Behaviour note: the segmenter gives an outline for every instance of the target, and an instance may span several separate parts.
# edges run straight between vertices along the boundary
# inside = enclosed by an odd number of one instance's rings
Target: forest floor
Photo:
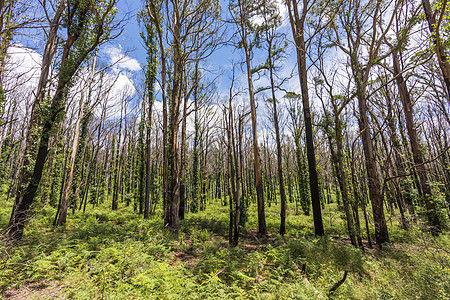
[[[347,237],[342,213],[335,204],[327,205],[323,212],[326,237],[315,237],[312,218],[289,210],[286,224],[287,232],[284,237],[277,234],[279,223],[279,206],[273,205],[266,210],[268,235],[260,240],[256,236],[256,217],[254,204],[248,208],[249,214],[237,247],[228,247],[228,209],[218,202],[209,205],[205,211],[194,214],[188,213],[180,225],[179,237],[175,237],[163,228],[161,218],[157,215],[146,221],[123,204],[117,211],[111,212],[107,203],[84,214],[80,212],[70,216],[64,229],[51,226],[56,210],[49,206],[44,207],[28,222],[22,243],[12,249],[4,241],[0,245],[0,297],[6,299],[299,299],[450,299],[450,235],[446,232],[435,238],[421,230],[422,224],[412,224],[407,232],[398,225],[398,216],[387,213],[391,242],[381,249],[369,248],[368,241],[364,240],[365,249],[354,249]],[[12,204],[0,199],[0,227],[6,226]],[[349,273],[342,285],[333,294],[329,292],[332,286],[342,279],[345,271]]]

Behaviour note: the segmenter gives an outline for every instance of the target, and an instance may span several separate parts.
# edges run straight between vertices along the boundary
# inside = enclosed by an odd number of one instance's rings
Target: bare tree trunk
[[[277,168],[279,185],[281,202],[280,215],[280,229],[279,231],[281,235],[284,235],[286,231],[286,227],[285,223],[286,217],[286,198],[283,174],[282,157],[281,140],[279,126],[277,107],[277,100],[275,96],[275,85],[273,73],[274,69],[272,59],[272,46],[269,42],[269,48],[268,52],[269,60],[269,66],[271,89],[272,95],[273,111],[274,123],[276,136],[277,156]]]
[[[148,102],[149,102],[148,113],[148,117],[147,115],[148,122],[146,126],[146,153],[145,157],[146,165],[145,193],[144,217],[144,219],[148,219],[150,211],[150,201],[152,182],[153,178],[151,178],[152,174],[152,168],[151,145],[151,132],[152,124],[153,104],[154,100],[153,91],[147,96],[149,97]]]
[[[238,246],[239,233],[239,229],[241,213],[241,175],[240,169],[241,167],[239,162],[240,160],[237,149],[233,125],[231,122],[231,139],[233,147],[233,153],[235,178],[236,183],[235,194],[234,199],[235,197],[235,206],[234,229],[233,244]]]
[[[186,133],[187,111],[187,102],[189,98],[185,97],[183,105],[183,116],[181,134],[181,144],[180,165],[181,163],[180,170],[180,194],[179,215],[179,220],[183,220],[185,216],[186,196],[186,138]],[[195,79],[197,82],[193,83],[196,85],[198,84],[198,77],[199,76],[195,75]],[[197,66],[198,60],[196,64]],[[195,72],[197,73],[197,69]],[[196,90],[194,93],[196,94]],[[196,97],[196,95],[193,96]]]
[[[306,49],[304,37],[304,23],[306,19],[306,15],[308,10],[307,5],[307,1],[303,0],[303,6],[302,15],[300,16],[298,12],[297,2],[292,0],[288,0],[288,9],[293,37],[296,45],[297,61],[302,98],[305,127],[307,153],[307,157],[309,169],[309,179],[310,183],[311,199],[313,211],[315,234],[319,236],[324,236],[324,232],[321,209],[319,189],[314,146],[312,125],[307,80],[306,55]]]
[[[393,168],[393,176],[405,175],[404,164],[401,154],[401,150],[399,141],[397,137],[395,125],[394,120],[394,116],[392,104],[392,100],[386,85],[386,97],[388,113],[387,117],[387,121],[390,133],[391,141],[393,149],[394,155],[395,164],[395,168]],[[396,191],[396,197],[402,221],[402,227],[407,230],[408,226],[408,222],[405,216],[406,208],[406,204],[401,190],[400,189],[400,185],[407,191],[404,191],[408,194],[410,193],[409,188],[404,178],[398,179],[393,179],[394,183],[394,187]]]
[[[257,197],[258,225],[258,236],[261,237],[267,234],[265,215],[264,193],[263,188],[260,157],[259,150],[258,139],[255,98],[252,76],[251,65],[251,55],[247,40],[247,17],[244,5],[241,0],[239,0],[240,17],[239,22],[242,38],[242,44],[245,52],[246,62],[247,79],[249,94],[252,126],[254,165],[254,178]]]
[[[94,78],[96,65],[97,53],[94,57],[91,73],[87,82],[84,87],[83,87],[78,105],[78,116],[75,127],[74,136],[72,144],[71,154],[69,164],[69,170],[65,182],[63,195],[61,203],[57,225],[62,226],[65,222],[67,213],[67,209],[69,201],[70,192],[72,188],[73,179],[74,173],[75,163],[78,150],[80,133],[81,125],[83,120],[86,116],[83,111],[85,99],[86,99],[87,93]]]
[[[239,231],[241,198],[240,191],[240,174],[239,159],[237,156],[236,145],[234,133],[234,122],[232,102],[233,96],[233,87],[235,78],[234,75],[234,66],[233,68],[233,76],[231,85],[230,90],[228,108],[228,123],[226,127],[228,142],[228,149],[229,171],[231,175],[231,185],[232,191],[230,199],[230,213],[229,236],[229,244],[233,246],[238,246]],[[235,206],[235,211],[233,212],[232,198],[234,200]]]
[[[233,156],[232,151],[232,146],[233,148],[231,134],[232,130],[231,125],[233,121],[231,101],[232,97],[231,92],[229,97],[228,114],[228,118],[225,117],[225,127],[227,135],[227,145],[228,167],[228,171],[230,175],[229,181],[229,186],[231,186],[230,196],[229,203],[229,231],[228,235],[229,245],[235,246],[233,236],[234,223],[235,219],[234,220],[233,202],[235,199],[236,194],[235,179],[235,168]],[[226,112],[226,108],[224,108],[224,112]],[[226,115],[226,113],[223,114]]]
[[[365,158],[366,169],[369,183],[369,193],[371,201],[375,226],[375,236],[377,245],[381,246],[384,243],[390,241],[384,213],[383,200],[381,192],[381,183],[378,172],[378,168],[372,142],[369,121],[367,114],[368,110],[365,95],[360,83],[359,78],[363,78],[362,74],[358,73],[360,66],[353,62],[356,81],[359,112],[359,128],[360,128]]]
[[[426,208],[429,222],[433,233],[438,233],[442,230],[440,221],[436,212],[436,206],[431,197],[431,189],[427,181],[427,171],[421,150],[413,117],[413,104],[401,71],[400,63],[397,52],[395,50],[392,54],[394,66],[394,74],[398,88],[405,116],[406,125],[414,161],[416,168],[415,168],[419,179],[420,185]]]
[[[22,166],[17,166],[21,169],[18,178],[18,191],[16,192],[15,201],[12,211],[11,216],[7,230],[9,236],[16,241],[21,240],[23,234],[24,224],[27,219],[28,213],[30,209],[38,183],[34,181],[33,186],[28,185],[31,178],[42,177],[42,168],[38,168],[32,171],[32,162],[29,157],[35,150],[34,142],[37,139],[33,137],[36,133],[38,126],[38,120],[40,108],[45,97],[46,85],[48,80],[50,67],[53,57],[56,51],[56,46],[57,34],[61,17],[66,7],[66,2],[60,2],[50,25],[50,31],[48,35],[41,66],[41,72],[35,100],[33,103],[28,129],[24,141],[25,145],[24,154],[24,158]],[[41,176],[37,176],[40,172]]]
[[[181,94],[183,78],[183,72],[182,57],[180,39],[182,28],[180,12],[178,5],[174,3],[173,8],[174,23],[173,28],[174,43],[173,48],[173,61],[174,65],[172,90],[171,95],[168,141],[169,150],[168,155],[169,178],[168,179],[168,213],[165,220],[165,226],[176,235],[178,235],[179,219],[179,181],[180,177],[179,162],[179,155],[178,151],[179,143],[178,139],[179,127],[179,115]]]

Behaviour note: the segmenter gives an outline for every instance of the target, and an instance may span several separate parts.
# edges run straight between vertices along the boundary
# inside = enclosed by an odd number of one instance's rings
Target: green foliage
[[[10,136],[7,136],[4,140],[2,146],[0,150],[0,187],[7,180],[11,157],[13,154],[12,149],[13,151],[13,146],[12,144],[13,142]]]
[[[243,199],[241,199],[240,216],[239,225],[244,228],[245,227],[248,220],[248,209],[247,205],[248,201],[243,201]]]
[[[431,183],[432,193],[432,197],[431,201],[434,202],[436,208],[434,213],[436,214],[439,220],[442,225],[443,229],[448,229],[449,225],[449,218],[447,205],[445,193],[441,191],[445,189],[441,189],[439,183]]]
[[[5,92],[1,83],[0,85],[0,115],[3,116],[5,111],[5,107],[6,101]],[[0,119],[0,125],[4,125],[5,122],[6,121],[1,118]]]
[[[191,181],[192,187],[192,193],[191,197],[192,201],[190,207],[191,212],[195,213],[198,212],[199,207],[200,187],[200,181],[199,158],[199,153],[198,146],[199,140],[198,133],[200,124],[196,121],[195,128],[195,136],[193,154],[193,159],[191,175],[192,177]]]
[[[307,169],[307,165],[306,156],[300,148],[299,144],[296,151],[297,157],[297,171],[300,199],[300,204],[303,211],[305,215],[310,215],[310,208],[311,204],[309,184],[309,173]]]
[[[109,211],[109,201],[84,214],[71,215],[64,231],[51,226],[56,209],[49,206],[41,209],[35,217],[29,221],[22,245],[18,246],[13,250],[1,243],[0,289],[21,288],[24,284],[53,283],[62,287],[61,294],[74,299],[102,298],[121,299],[261,299],[318,299],[327,297],[329,289],[342,277],[345,270],[349,272],[348,278],[329,298],[334,299],[409,299],[413,298],[430,299],[446,299],[450,293],[450,255],[450,238],[447,232],[435,238],[414,227],[408,232],[402,230],[398,221],[393,224],[390,236],[396,244],[380,250],[363,251],[352,247],[339,236],[346,233],[344,216],[338,211],[336,204],[327,205],[324,211],[324,223],[328,232],[334,227],[333,236],[315,238],[311,216],[297,215],[290,209],[287,216],[287,232],[284,237],[273,235],[257,240],[252,230],[257,225],[256,204],[249,203],[248,226],[243,230],[239,247],[228,247],[228,208],[220,206],[219,202],[208,205],[204,211],[186,215],[186,219],[180,222],[180,236],[175,238],[163,228],[159,216],[145,221],[133,211],[133,207],[123,207],[116,211]],[[273,205],[266,209],[268,232],[276,232],[279,225],[279,206]],[[0,196],[0,224],[5,227],[12,204]]]
[[[135,189],[134,200],[135,198],[134,207],[135,212],[139,207],[139,213],[143,213],[144,201],[145,177],[145,152],[144,143],[145,145],[144,130],[145,122],[142,120],[139,124],[139,133],[137,149],[137,154],[139,158],[138,161],[138,165],[136,169],[135,175],[137,183],[137,189]],[[145,119],[145,115],[143,113],[142,118]]]

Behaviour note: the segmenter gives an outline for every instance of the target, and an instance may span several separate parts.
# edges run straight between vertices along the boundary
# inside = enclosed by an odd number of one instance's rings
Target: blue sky
[[[145,50],[142,44],[141,38],[139,33],[140,29],[136,19],[136,15],[142,7],[143,2],[139,1],[125,0],[119,0],[118,3],[119,18],[126,16],[130,17],[123,33],[113,44],[121,44],[123,51],[129,50],[128,56],[135,59],[143,66],[146,60],[146,55]],[[235,49],[230,46],[223,46],[215,51],[213,55],[203,64],[208,66],[209,71],[214,72],[209,76],[214,77],[223,71],[223,76],[220,76],[217,83],[218,87],[223,91],[227,91],[229,86],[229,82],[231,66],[231,60],[238,63],[243,61],[244,57],[241,49]],[[295,59],[293,59],[292,55],[288,55],[288,58],[285,62],[290,71],[295,64]],[[228,1],[221,1],[223,13],[228,15],[227,9]],[[237,70],[238,79],[246,75],[238,69]],[[258,55],[255,55],[254,64],[255,66],[259,62]],[[287,30],[286,21],[282,29],[282,30],[288,34]],[[286,13],[284,7],[280,6],[282,13]],[[230,30],[234,30],[229,24]]]
[[[142,85],[143,74],[141,68],[145,66],[146,60],[146,53],[140,35],[140,29],[136,17],[137,13],[142,9],[143,1],[119,0],[117,4],[118,12],[117,19],[126,19],[122,35],[102,46],[99,61],[107,64],[122,59],[108,71],[121,76],[117,82],[118,91],[127,87],[134,86],[138,88]],[[231,76],[232,62],[237,63],[235,88],[242,90],[240,97],[236,99],[236,103],[249,106],[245,64],[240,65],[244,60],[243,50],[228,46],[219,47],[203,64],[203,67],[209,71],[205,73],[216,84],[218,95],[214,97],[214,103],[224,103],[228,96]],[[257,95],[258,102],[258,117],[259,129],[272,127],[267,117],[269,112],[264,101],[269,96],[262,93]],[[35,38],[29,36],[23,40],[18,42],[25,46],[33,49],[38,53],[42,53],[44,46],[42,37],[39,33]],[[295,54],[292,47],[288,49],[287,58],[283,63],[283,75],[290,73],[295,67]],[[257,49],[251,66],[254,67],[265,60],[265,53]],[[286,89],[298,91],[298,77],[294,76],[286,85]],[[262,85],[267,86],[268,80],[265,76],[261,76],[259,82],[254,75],[255,90]],[[223,18],[227,19],[229,14],[227,10],[228,0],[221,1]],[[290,38],[290,28],[286,19],[281,30]],[[232,24],[228,24],[229,35],[235,29]],[[280,9],[286,18],[284,7],[279,0]],[[282,97],[285,92],[279,92],[276,97],[283,101]],[[138,92],[134,96],[137,101]],[[156,109],[162,107],[158,103]],[[157,100],[160,100],[160,95],[157,95]],[[279,105],[280,110],[284,107]]]
[[[142,44],[140,35],[140,31],[136,17],[137,13],[142,9],[142,1],[124,0],[119,0],[117,5],[118,9],[118,18],[125,17],[129,17],[125,27],[123,34],[116,40],[121,44],[123,48],[131,51],[130,56],[134,58],[140,62],[140,63],[145,62],[146,56],[145,50]]]
[[[203,63],[203,66],[209,70],[208,75],[211,81],[214,77],[218,92],[215,103],[223,103],[228,97],[231,76],[232,62],[238,63],[236,70],[236,80],[235,87],[244,91],[235,102],[249,107],[245,65],[241,65],[241,69],[238,64],[245,61],[242,49],[236,49],[231,46],[224,46],[217,49],[209,59]],[[118,47],[131,58],[136,60],[143,67],[146,62],[146,53],[139,33],[140,29],[136,19],[136,15],[143,6],[143,1],[119,0],[118,5],[119,18],[124,17],[129,17],[123,33],[111,46]],[[262,93],[257,95],[258,105],[257,116],[258,114],[258,132],[274,129],[268,117],[270,113],[266,104],[261,100],[270,97]],[[291,44],[288,50],[287,57],[283,64],[282,75],[287,75],[294,69],[296,64],[295,54]],[[281,30],[290,40],[290,28],[286,19],[286,10],[281,0],[279,0],[279,9],[284,16],[284,21]],[[266,54],[256,50],[252,66],[252,68],[266,59]],[[286,89],[298,91],[298,77],[294,76],[286,85]],[[228,0],[221,1],[223,18],[228,18]],[[262,85],[266,86],[268,82],[267,77],[261,76],[259,81],[255,80],[255,89]],[[138,72],[130,72],[129,75],[134,76],[134,81],[138,84],[139,78],[143,74]],[[283,103],[279,104],[279,112],[281,116],[287,117],[286,110],[283,114]],[[278,92],[277,95],[281,102],[287,102],[282,99],[284,92]],[[234,29],[232,24],[227,24],[230,35]],[[160,95],[157,95],[157,100],[160,100]],[[258,77],[254,75],[254,80]],[[159,103],[156,108],[160,108]]]

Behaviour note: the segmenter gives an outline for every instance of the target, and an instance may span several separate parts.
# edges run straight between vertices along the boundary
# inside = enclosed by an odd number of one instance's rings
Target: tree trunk
[[[41,64],[41,72],[37,89],[37,94],[32,109],[27,132],[25,138],[24,160],[19,172],[18,181],[18,190],[16,193],[15,200],[7,230],[8,235],[15,241],[21,240],[23,234],[24,224],[27,219],[28,215],[38,184],[42,175],[43,165],[39,167],[36,163],[32,172],[32,162],[28,156],[33,155],[35,147],[34,144],[38,138],[35,136],[38,125],[38,117],[41,105],[45,97],[46,87],[49,75],[49,72],[53,57],[56,51],[55,47],[60,20],[66,7],[66,2],[61,2],[58,7],[52,20]],[[42,165],[45,161],[46,153],[46,146],[45,149],[39,149],[38,158],[42,160]]]
[[[247,41],[247,18],[243,4],[240,0],[239,0],[240,18],[240,23],[242,38],[242,42],[245,53],[246,62],[247,80],[248,85],[250,106],[252,126],[253,147],[254,173],[255,178],[254,178],[257,197],[258,228],[258,236],[261,237],[267,234],[265,215],[264,193],[263,188],[260,157],[258,144],[256,110],[254,91],[251,67],[251,59],[250,50]]]
[[[401,155],[401,149],[399,141],[396,133],[396,129],[394,121],[394,114],[392,104],[392,100],[386,85],[386,97],[388,113],[387,118],[387,124],[389,128],[392,146],[394,154],[395,166],[393,169],[393,176],[405,175],[404,164],[403,159]],[[394,183],[394,187],[396,191],[396,196],[397,202],[401,216],[402,222],[402,227],[406,230],[408,227],[408,222],[405,216],[406,208],[406,204],[400,186],[406,189],[405,193],[408,194],[410,193],[408,185],[404,177],[399,179],[393,179]]]
[[[180,165],[181,163],[180,170],[180,194],[179,215],[179,220],[183,220],[185,216],[186,196],[186,149],[186,133],[187,111],[187,104],[188,98],[185,97],[183,105],[183,116],[181,134],[181,146]],[[197,85],[198,79],[196,75],[196,82],[193,84]]]
[[[180,178],[178,145],[179,121],[179,115],[181,94],[183,78],[183,71],[181,47],[180,40],[179,40],[181,33],[181,19],[180,12],[177,6],[175,4],[173,8],[174,20],[176,21],[173,25],[174,29],[173,30],[174,41],[173,50],[173,82],[171,96],[171,101],[169,107],[170,116],[169,121],[168,146],[168,164],[169,170],[168,185],[168,191],[167,213],[165,221],[165,226],[176,235],[178,235],[179,219],[179,197],[180,189],[179,182]]]
[[[78,105],[78,117],[76,123],[73,140],[69,165],[69,170],[65,182],[63,196],[61,200],[61,205],[59,213],[58,212],[59,217],[57,225],[62,226],[65,222],[65,217],[67,214],[67,209],[69,201],[70,192],[72,188],[76,158],[77,157],[79,142],[81,125],[85,116],[83,110],[88,88],[90,90],[90,86],[94,78],[96,65],[97,53],[94,57],[91,73],[87,82],[85,86],[83,87]],[[60,219],[63,217],[64,220]]]
[[[229,179],[230,183],[229,182],[229,187],[231,187],[229,203],[229,231],[228,235],[229,245],[235,246],[233,237],[233,233],[235,218],[234,220],[233,202],[235,199],[236,194],[235,177],[235,169],[234,160],[232,152],[232,146],[233,148],[231,134],[232,130],[231,125],[233,121],[232,112],[232,108],[231,104],[232,94],[229,98],[228,113],[228,120],[225,120],[225,126],[227,135],[228,169],[230,175]]]
[[[299,15],[296,1],[289,0],[288,7],[292,33],[296,46],[297,62],[303,107],[303,111],[305,126],[307,157],[309,169],[309,174],[311,197],[313,212],[315,234],[319,236],[324,236],[324,232],[321,209],[319,189],[314,146],[313,137],[313,133],[309,100],[307,81],[306,54],[306,48],[304,38],[304,24],[307,12],[307,8],[305,2],[301,17]]]
[[[413,117],[413,104],[404,79],[402,75],[398,55],[394,50],[393,54],[394,72],[405,116],[406,125],[414,161],[416,166],[415,168],[419,179],[420,187],[425,204],[429,223],[431,227],[431,231],[435,234],[441,232],[442,228],[441,227],[442,225],[438,217],[435,204],[431,198],[431,189],[427,181],[427,171],[421,150]]]
[[[436,17],[436,12],[434,12],[432,8],[429,0],[422,0],[422,4],[424,9],[426,18],[428,23],[432,41],[433,41],[435,47],[435,51],[438,59],[439,66],[441,69],[445,84],[447,89],[448,99],[450,104],[450,59],[446,52],[441,40],[440,33],[440,28],[438,28],[438,24],[441,24],[441,19],[437,24]],[[447,0],[444,0],[440,13],[442,18],[446,10]],[[437,232],[441,230],[440,225],[438,226],[434,225],[432,220],[431,225],[436,227]]]
[[[367,114],[368,110],[365,95],[359,79],[364,77],[358,71],[359,66],[354,61],[354,76],[356,80],[356,84],[359,112],[359,125],[365,158],[366,169],[369,183],[369,194],[372,205],[373,216],[375,225],[375,237],[377,245],[381,246],[384,243],[390,241],[384,213],[383,200],[381,192],[381,184],[378,172],[378,168],[372,142],[369,121]]]
[[[273,111],[275,131],[276,135],[277,155],[277,167],[279,184],[280,192],[281,203],[280,214],[280,229],[279,231],[281,235],[284,235],[286,231],[286,227],[285,223],[286,217],[286,198],[284,182],[283,174],[282,157],[281,139],[280,134],[278,116],[277,108],[276,103],[277,101],[275,95],[275,88],[274,83],[272,62],[271,53],[272,49],[269,46],[269,65],[271,86],[273,107]]]
[[[151,135],[153,106],[154,98],[153,94],[153,90],[148,91],[148,95],[149,99],[148,100],[149,103],[147,120],[148,122],[146,125],[146,152],[145,157],[146,167],[145,186],[144,215],[144,219],[149,219],[150,207],[151,185],[151,181],[153,180],[152,175],[152,168],[151,145]],[[153,89],[153,84],[150,88]]]
[[[357,246],[356,236],[355,227],[354,229],[353,219],[351,211],[350,200],[348,188],[347,175],[345,171],[343,159],[344,155],[342,139],[342,129],[340,124],[339,116],[335,114],[335,128],[336,152],[336,161],[338,169],[339,175],[338,180],[340,185],[342,197],[342,201],[344,205],[344,208],[347,220],[347,225],[351,242],[353,246]]]

